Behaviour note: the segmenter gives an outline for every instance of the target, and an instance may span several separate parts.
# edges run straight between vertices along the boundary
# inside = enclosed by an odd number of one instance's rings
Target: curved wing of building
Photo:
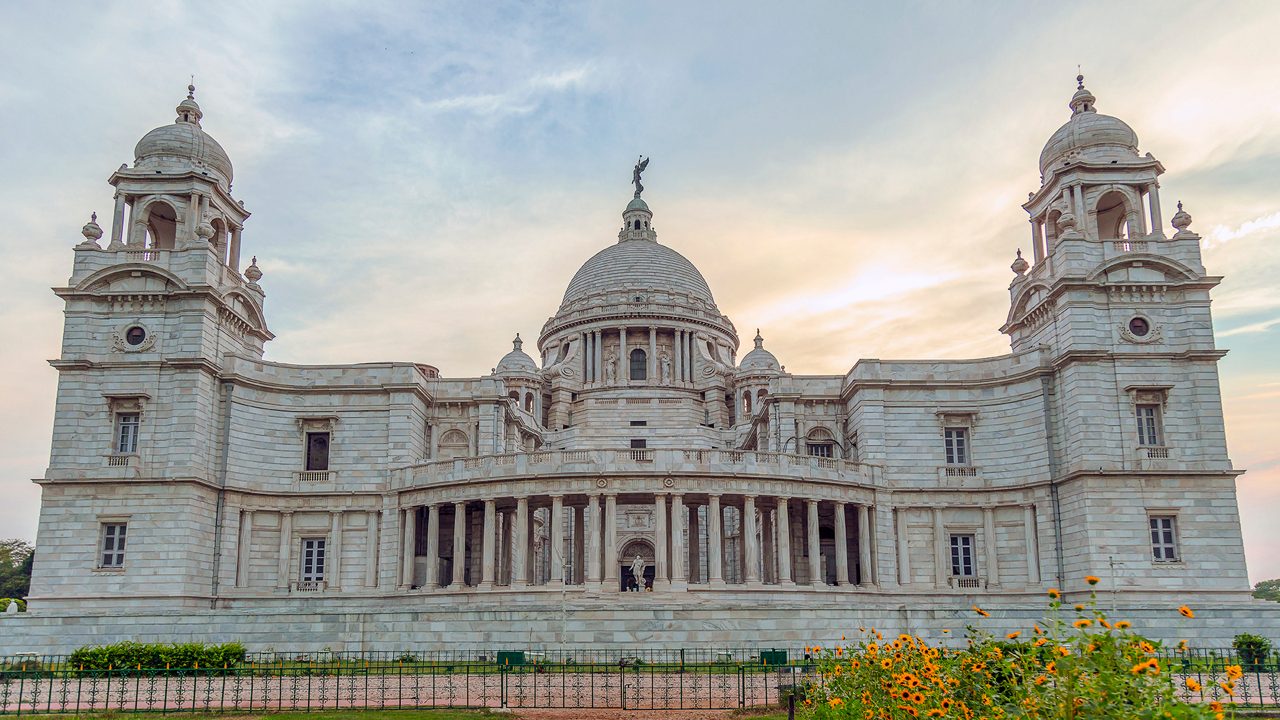
[[[179,613],[206,629],[193,632],[277,647],[390,648],[437,642],[556,644],[805,643],[860,624],[937,634],[973,602],[1004,611],[993,622],[1020,626],[1039,612],[1048,587],[1083,593],[1088,573],[1136,619],[1161,617],[1163,605],[1192,602],[1206,623],[1147,633],[1220,642],[1236,616],[1277,625],[1250,609],[1232,466],[1226,450],[1209,295],[1219,281],[1201,265],[1199,240],[1181,203],[1167,233],[1157,181],[1164,169],[1122,121],[1101,114],[1081,81],[1067,120],[1041,154],[1042,183],[1024,205],[1031,220],[1030,253],[1012,263],[1007,356],[962,361],[861,359],[843,376],[789,372],[756,336],[739,362],[740,337],[695,264],[659,239],[639,182],[616,237],[575,272],[554,315],[541,327],[532,358],[519,335],[488,376],[448,379],[426,363],[291,366],[262,359],[268,331],[261,269],[241,259],[241,233],[250,214],[231,193],[231,160],[203,129],[193,87],[173,123],[146,134],[133,162],[111,176],[117,201],[109,235],[93,221],[84,227],[69,282],[55,290],[67,305],[52,453],[46,476],[30,608],[23,632],[0,644],[65,649],[70,619],[90,616],[98,639],[162,634],[149,619]],[[304,639],[280,629],[300,617],[318,628]],[[352,633],[352,620],[378,628]]]

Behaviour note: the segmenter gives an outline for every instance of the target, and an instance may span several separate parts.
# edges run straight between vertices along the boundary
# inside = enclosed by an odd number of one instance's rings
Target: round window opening
[[[128,328],[125,332],[125,341],[131,346],[137,346],[142,344],[146,338],[146,332],[142,327],[136,326]]]
[[[1129,330],[1134,336],[1143,337],[1147,335],[1150,331],[1150,327],[1149,323],[1145,318],[1138,317],[1131,319],[1128,326]]]

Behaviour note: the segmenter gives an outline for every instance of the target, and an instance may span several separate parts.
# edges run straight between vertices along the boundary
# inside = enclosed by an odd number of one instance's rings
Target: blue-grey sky
[[[1066,119],[1078,63],[1103,112],[1124,118],[1168,171],[1161,181],[1166,206],[1183,199],[1205,241],[1205,265],[1227,278],[1214,295],[1224,395],[1232,460],[1250,471],[1239,483],[1250,572],[1255,579],[1280,576],[1280,451],[1273,439],[1280,409],[1280,196],[1280,96],[1273,85],[1280,63],[1280,6],[1273,3],[1087,2],[735,3],[2,2],[7,35],[0,47],[0,207],[6,220],[0,243],[7,259],[0,284],[0,415],[9,431],[0,449],[0,536],[34,537],[40,491],[30,482],[47,464],[56,374],[44,361],[58,355],[62,308],[48,288],[66,281],[80,227],[93,209],[108,217],[113,203],[106,179],[147,130],[169,122],[194,73],[206,129],[226,148],[236,166],[235,193],[253,213],[244,232],[245,256],[258,255],[274,340],[267,357],[287,362],[420,361],[453,375],[478,375],[493,367],[516,331],[534,338],[577,266],[614,237],[637,153],[654,158],[645,179],[659,237],[698,264],[724,310],[745,334],[760,325],[772,350],[795,373],[843,373],[860,357],[969,357],[1001,354],[1012,253],[1030,242],[1022,200],[1038,186],[1037,158],[1044,141]]]

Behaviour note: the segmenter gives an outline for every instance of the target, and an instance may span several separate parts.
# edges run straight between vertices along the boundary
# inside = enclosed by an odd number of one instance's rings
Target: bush
[[[1258,670],[1265,662],[1272,649],[1272,644],[1268,639],[1262,636],[1246,633],[1242,633],[1235,636],[1233,646],[1240,656],[1242,663],[1254,670]]]
[[[0,598],[0,613],[7,611],[9,605],[16,602],[19,608],[19,612],[25,612],[27,609],[27,604],[25,600],[18,598]]]
[[[147,669],[180,668],[214,668],[233,667],[245,660],[245,647],[239,643],[229,643],[218,645],[195,643],[173,644],[122,642],[110,645],[79,648],[71,654],[68,661],[74,669],[97,670],[142,668]]]

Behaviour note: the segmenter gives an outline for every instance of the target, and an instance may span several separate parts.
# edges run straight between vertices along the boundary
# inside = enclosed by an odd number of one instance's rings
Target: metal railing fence
[[[347,653],[256,652],[219,667],[90,667],[74,664],[70,656],[23,655],[0,658],[0,715],[83,713],[87,712],[230,713],[364,708],[383,709],[507,707],[516,708],[618,708],[642,710],[725,709],[779,705],[794,686],[816,681],[816,667],[801,650],[746,648],[609,648],[582,650],[457,650]],[[1199,702],[1215,700],[1245,705],[1280,706],[1280,653],[1244,657],[1232,649],[1163,650],[1158,657],[1184,699]],[[1233,697],[1224,688],[1228,666],[1240,665],[1243,675],[1231,685]],[[1188,691],[1186,678],[1194,678],[1200,690]]]

